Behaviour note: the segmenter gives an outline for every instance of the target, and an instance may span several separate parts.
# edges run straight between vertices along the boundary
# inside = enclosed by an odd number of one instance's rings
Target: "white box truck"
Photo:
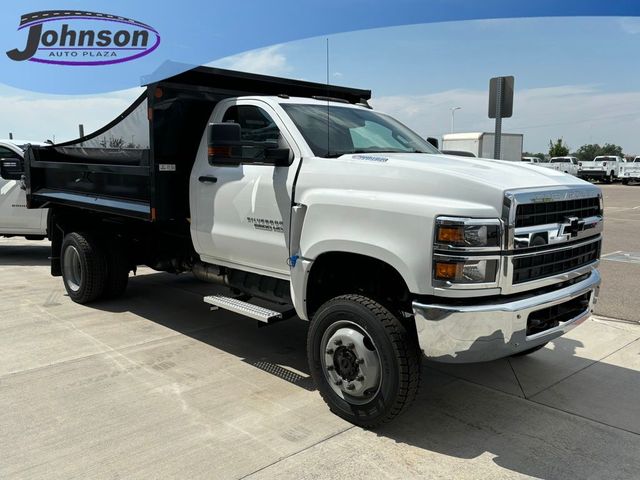
[[[494,133],[480,132],[472,132],[470,133],[456,133],[443,135],[442,150],[459,151],[473,153],[474,157],[494,159],[494,141],[495,137]],[[521,161],[523,148],[523,134],[503,133],[502,135],[500,160]]]

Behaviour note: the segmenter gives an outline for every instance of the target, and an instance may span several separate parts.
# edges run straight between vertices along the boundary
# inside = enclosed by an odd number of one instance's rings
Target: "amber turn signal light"
[[[437,241],[443,243],[460,244],[464,244],[464,227],[460,226],[452,226],[440,225],[438,229]]]
[[[435,262],[435,278],[439,280],[453,280],[456,278],[457,274],[458,265],[454,263]]]
[[[208,155],[211,156],[222,156],[227,157],[231,156],[231,148],[229,147],[223,147],[209,146],[208,149]]]

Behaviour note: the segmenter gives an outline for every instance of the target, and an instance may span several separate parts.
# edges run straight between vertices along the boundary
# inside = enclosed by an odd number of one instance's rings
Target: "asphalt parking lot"
[[[294,320],[259,329],[253,321],[223,311],[209,312],[201,297],[217,289],[185,275],[175,276],[140,268],[123,299],[81,307],[67,299],[61,280],[48,275],[48,243],[0,238],[0,478],[101,478],[260,479],[363,478],[639,478],[640,459],[640,186],[604,185],[606,229],[601,268],[604,282],[594,318],[531,356],[476,365],[450,366],[424,362],[421,394],[411,410],[391,424],[372,432],[355,427],[331,414],[310,382],[305,355],[306,323]]]

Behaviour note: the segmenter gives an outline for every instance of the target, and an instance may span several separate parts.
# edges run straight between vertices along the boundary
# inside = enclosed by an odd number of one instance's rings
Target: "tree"
[[[605,143],[602,147],[601,151],[598,155],[605,155],[620,156],[620,157],[624,156],[622,147],[618,145],[607,143]]]
[[[551,139],[549,142],[549,155],[552,157],[557,157],[566,156],[569,154],[569,150],[568,146],[564,143],[562,138],[558,138],[555,143]]]
[[[582,146],[575,152],[575,156],[581,161],[591,161],[598,155],[601,150],[601,146],[598,144],[587,144]]]
[[[602,146],[595,144],[587,144],[582,146],[575,152],[575,156],[579,158],[580,161],[592,161],[597,156],[606,155],[619,156],[623,156],[623,151],[621,146],[608,143],[606,143]]]

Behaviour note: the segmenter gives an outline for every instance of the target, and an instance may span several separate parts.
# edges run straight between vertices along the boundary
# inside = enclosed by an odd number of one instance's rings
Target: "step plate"
[[[239,314],[245,316],[267,323],[282,319],[282,313],[265,308],[246,302],[234,298],[221,295],[212,295],[204,297],[204,302]]]

